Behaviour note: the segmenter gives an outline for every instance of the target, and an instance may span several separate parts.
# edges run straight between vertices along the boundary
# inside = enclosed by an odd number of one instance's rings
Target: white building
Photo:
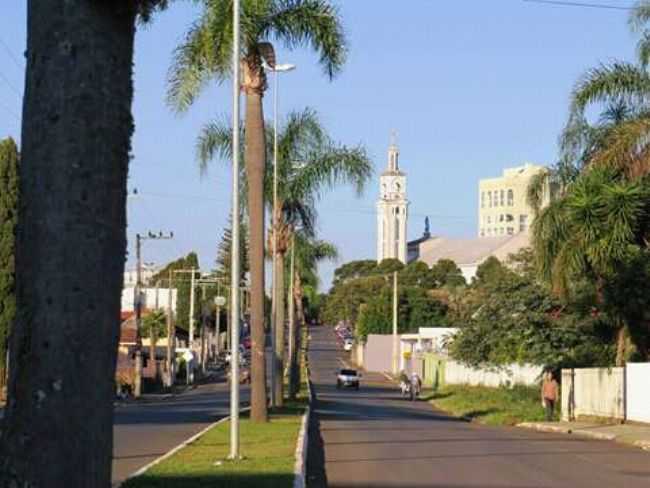
[[[144,285],[148,284],[152,277],[160,271],[160,268],[153,265],[147,263],[143,263],[141,270],[141,278]],[[123,286],[126,288],[130,287],[134,287],[137,281],[137,272],[135,268],[130,270],[124,270],[124,281]]]
[[[484,261],[493,256],[503,263],[507,262],[509,255],[518,253],[522,249],[530,246],[530,237],[528,232],[522,232],[512,236],[486,237],[469,239],[457,238],[434,237],[420,243],[418,247],[418,260],[424,262],[430,267],[434,265],[440,260],[445,259],[454,261],[460,269],[468,285],[475,276],[478,268]]]
[[[501,177],[480,180],[479,185],[478,232],[479,237],[492,237],[517,234],[528,230],[530,226],[535,212],[528,203],[528,187],[533,178],[543,172],[548,171],[545,167],[527,163],[522,166],[504,169]],[[550,200],[549,188],[546,188],[542,200],[542,206],[546,205]]]
[[[166,310],[169,303],[169,288],[142,288],[142,294],[143,298],[142,309],[147,310]],[[134,311],[135,299],[135,287],[126,287],[122,289],[121,304],[121,312],[130,312]],[[171,289],[171,305],[172,313],[176,313],[177,295],[177,289]]]
[[[394,258],[407,263],[407,231],[408,209],[409,203],[406,197],[406,174],[399,169],[399,150],[394,140],[388,149],[388,167],[380,177],[380,195],[377,205],[377,261],[380,262],[385,259]]]

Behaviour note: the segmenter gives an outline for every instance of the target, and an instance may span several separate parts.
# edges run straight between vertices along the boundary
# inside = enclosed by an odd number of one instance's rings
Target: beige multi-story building
[[[528,230],[533,218],[533,210],[527,200],[527,190],[532,178],[541,172],[548,170],[544,167],[527,163],[522,166],[504,169],[502,177],[479,180],[479,192],[478,233],[479,237],[488,237],[519,234]],[[542,205],[546,205],[550,198],[548,189],[542,200]]]

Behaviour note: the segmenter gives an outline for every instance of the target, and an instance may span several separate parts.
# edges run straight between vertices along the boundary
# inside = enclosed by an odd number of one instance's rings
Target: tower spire
[[[396,130],[393,129],[391,132],[390,144],[388,152],[388,171],[393,172],[399,172],[399,150],[397,144],[397,138],[398,134]]]

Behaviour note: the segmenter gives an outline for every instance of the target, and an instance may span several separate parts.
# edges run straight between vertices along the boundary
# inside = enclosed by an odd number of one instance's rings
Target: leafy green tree
[[[333,325],[340,321],[348,321],[352,323],[356,323],[359,312],[362,305],[366,304],[386,286],[386,280],[381,276],[371,276],[369,277],[356,279],[347,281],[336,286],[329,292],[323,311],[323,318],[327,324]]]
[[[405,267],[403,263],[399,260],[394,258],[388,258],[383,260],[377,265],[376,272],[377,274],[384,275],[397,271],[401,271]]]
[[[433,297],[424,289],[420,287],[407,287],[404,292],[407,306],[408,324],[409,330],[416,331],[421,327],[442,327],[447,325],[447,314],[448,306],[441,301]]]
[[[17,281],[16,316],[10,339],[10,376],[0,444],[0,477],[3,486],[65,486],[69,488],[94,488],[111,486],[114,381],[119,331],[119,313],[126,243],[126,191],[133,125],[131,106],[133,95],[133,49],[137,19],[148,20],[156,8],[164,8],[169,1],[141,0],[114,2],[80,0],[30,0],[27,15],[26,65],[20,161],[20,200],[15,262]]]
[[[248,198],[251,271],[251,319],[253,344],[251,418],[257,422],[267,422],[265,377],[264,286],[264,187],[266,146],[262,98],[268,85],[263,63],[275,66],[275,54],[271,39],[290,49],[300,46],[308,46],[317,53],[328,77],[332,78],[342,67],[346,54],[346,46],[338,10],[327,0],[243,0],[241,26],[243,43],[241,56],[242,88],[246,97],[244,144]],[[182,43],[176,50],[169,77],[169,102],[177,111],[186,111],[211,79],[221,83],[231,75],[232,31],[232,3],[226,0],[206,1],[201,2],[203,8],[198,21],[193,24]]]
[[[151,278],[151,283],[167,283],[169,279],[169,271],[172,271],[172,285],[177,291],[176,314],[176,326],[189,332],[189,318],[191,294],[191,272],[176,273],[175,271],[196,269],[195,279],[200,278],[198,256],[194,251],[185,256],[178,259],[168,264]],[[198,286],[195,286],[195,302],[194,317],[195,325],[200,319],[200,290]]]
[[[18,149],[13,139],[8,138],[0,141],[0,387],[4,387],[6,375],[7,342],[15,314],[15,232],[17,223],[18,205],[18,172],[19,160]]]
[[[589,310],[580,310],[562,303],[543,287],[527,278],[512,273],[497,282],[488,284],[489,288],[484,290],[472,313],[459,324],[459,331],[450,342],[450,353],[455,359],[475,367],[499,367],[515,363],[545,365],[555,367],[608,366],[612,364],[615,352],[611,346],[611,335],[598,316],[594,316]]]
[[[511,276],[513,272],[500,262],[498,258],[491,256],[478,266],[477,271],[472,284],[476,287],[494,285]]]
[[[346,263],[339,267],[334,272],[333,284],[334,286],[351,279],[355,279],[369,276],[377,272],[377,264],[376,260],[358,260]]]
[[[433,265],[430,271],[431,279],[436,287],[448,287],[453,288],[466,285],[465,279],[460,269],[453,260],[446,259],[442,259]]]
[[[432,278],[429,267],[423,261],[413,261],[406,266],[400,271],[398,279],[401,285],[410,286],[421,286],[424,288],[433,288],[437,285]]]

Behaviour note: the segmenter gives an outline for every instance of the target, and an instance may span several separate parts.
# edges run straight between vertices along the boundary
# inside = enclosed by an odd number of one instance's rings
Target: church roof
[[[458,265],[478,265],[490,256],[496,256],[500,261],[504,261],[512,254],[530,245],[529,233],[523,232],[512,236],[486,237],[469,239],[438,237],[434,237],[419,244],[419,260],[431,266],[442,259],[451,259]]]

